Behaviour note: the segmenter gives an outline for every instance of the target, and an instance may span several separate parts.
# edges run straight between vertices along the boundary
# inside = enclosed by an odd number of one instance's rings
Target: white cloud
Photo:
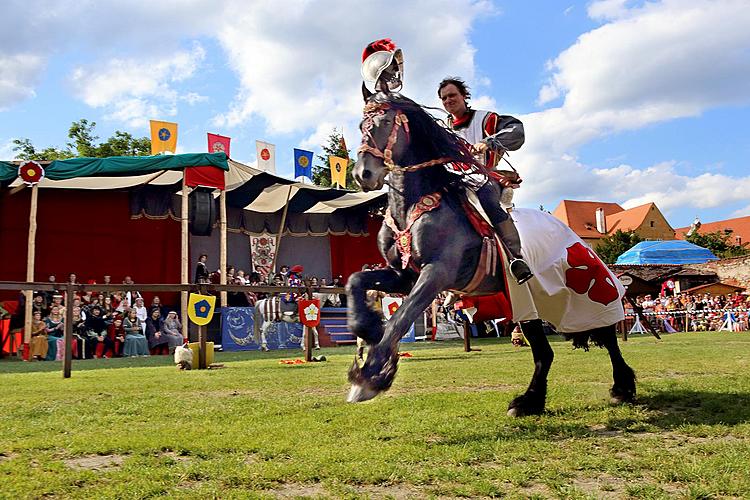
[[[750,10],[744,0],[666,0],[629,8],[626,1],[595,2],[589,6],[589,15],[609,22],[580,36],[576,42],[548,64],[549,80],[540,90],[537,103],[544,105],[560,97],[561,105],[521,117],[527,132],[527,143],[512,159],[528,181],[518,193],[518,203],[532,205],[563,199],[594,199],[623,202],[629,206],[654,200],[666,212],[683,207],[709,208],[746,198],[750,178],[707,173],[691,177],[678,175],[673,161],[641,168],[624,165],[610,169],[599,169],[580,163],[576,157],[576,148],[604,136],[678,118],[697,116],[709,109],[732,104],[741,105],[750,102],[750,29]]]
[[[405,51],[405,93],[422,102],[436,103],[435,84],[447,74],[457,74],[474,79],[473,49],[468,36],[472,24],[478,15],[493,13],[490,3],[465,0],[416,1],[403,4],[392,0],[376,4],[325,0],[314,2],[299,0],[286,4],[284,16],[279,16],[277,2],[260,1],[250,5],[243,3],[230,4],[225,14],[235,21],[224,27],[218,37],[228,56],[230,65],[239,76],[240,88],[229,110],[216,117],[215,125],[237,126],[255,117],[263,119],[271,133],[288,133],[308,130],[323,122],[336,123],[349,129],[360,113],[361,104],[359,64],[361,51],[368,42],[388,35]],[[382,13],[397,10],[399,15],[389,16]]]
[[[41,78],[41,73],[45,64],[42,58],[33,54],[23,53],[12,55],[5,55],[0,53],[0,95],[0,111],[4,111],[14,104],[21,101],[34,96],[34,87]]]
[[[195,43],[191,50],[178,52],[161,59],[152,58],[112,59],[102,66],[96,65],[75,68],[70,78],[75,93],[89,106],[106,109],[108,118],[126,123],[133,127],[146,125],[150,119],[173,116],[177,113],[177,100],[185,100],[191,105],[204,99],[193,91],[181,96],[173,86],[192,77],[205,58],[205,51],[200,44]]]

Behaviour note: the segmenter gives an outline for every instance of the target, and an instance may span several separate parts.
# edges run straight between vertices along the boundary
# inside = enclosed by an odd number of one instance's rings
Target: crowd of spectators
[[[748,331],[748,312],[750,308],[750,295],[735,292],[730,294],[688,293],[665,294],[653,297],[647,294],[636,297],[635,302],[638,307],[642,308],[644,318],[662,330],[691,331],[716,331],[726,324],[731,325],[731,329],[737,331]],[[636,312],[628,301],[624,302],[626,315],[632,318]]]
[[[104,292],[95,292],[96,283],[92,280],[84,294],[75,296],[72,307],[72,318],[66,318],[66,308],[63,295],[56,291],[34,293],[32,307],[33,318],[31,332],[30,355],[38,360],[58,360],[62,357],[65,322],[71,321],[73,334],[73,357],[77,359],[91,359],[97,357],[147,356],[172,353],[176,346],[183,344],[182,325],[176,311],[165,307],[158,296],[154,296],[149,306],[145,305],[144,297],[138,291]],[[130,276],[126,276],[122,283],[126,285],[134,285]],[[67,279],[72,283],[77,283],[77,276],[71,273]],[[105,276],[102,284],[112,284],[109,276]],[[56,276],[50,275],[49,282],[56,283]]]

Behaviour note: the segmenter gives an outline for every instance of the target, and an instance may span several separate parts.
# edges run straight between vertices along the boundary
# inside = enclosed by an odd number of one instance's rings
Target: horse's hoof
[[[515,418],[521,416],[517,408],[510,408],[507,412],[507,416]]]
[[[362,385],[357,384],[353,384],[350,389],[347,399],[347,402],[352,403],[363,402],[372,399],[378,395],[378,391],[374,390]]]
[[[625,396],[612,396],[610,399],[610,405],[615,405],[619,406],[620,405],[631,404],[634,402],[634,398]]]

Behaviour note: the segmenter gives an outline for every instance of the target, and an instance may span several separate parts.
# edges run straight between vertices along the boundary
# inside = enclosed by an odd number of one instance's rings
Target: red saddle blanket
[[[506,291],[493,294],[477,295],[464,294],[456,305],[456,309],[466,309],[475,308],[476,312],[472,316],[470,320],[474,323],[494,319],[507,318],[508,320],[512,319],[512,306]],[[462,200],[462,205],[467,218],[476,232],[483,238],[490,238],[494,241],[497,248],[497,255],[502,255],[503,249],[495,236],[495,232],[493,228],[468,200],[465,196]],[[503,265],[499,265],[500,278],[507,284]],[[507,286],[502,287],[507,291]]]

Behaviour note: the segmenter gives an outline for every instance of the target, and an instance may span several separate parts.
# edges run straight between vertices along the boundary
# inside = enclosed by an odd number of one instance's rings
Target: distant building
[[[623,209],[619,204],[613,203],[590,201],[562,200],[552,213],[557,218],[567,225],[590,246],[595,249],[600,239],[611,235],[618,230],[627,231],[633,231],[642,238],[648,240],[675,240],[675,231],[654,203],[649,203],[628,209]]]
[[[712,222],[702,223],[698,227],[697,232],[703,234],[711,233],[719,231],[724,232],[730,236],[728,243],[735,245],[740,245],[744,243],[750,243],[750,216]],[[685,239],[685,235],[690,229],[690,227],[684,227],[675,229],[677,239]]]

